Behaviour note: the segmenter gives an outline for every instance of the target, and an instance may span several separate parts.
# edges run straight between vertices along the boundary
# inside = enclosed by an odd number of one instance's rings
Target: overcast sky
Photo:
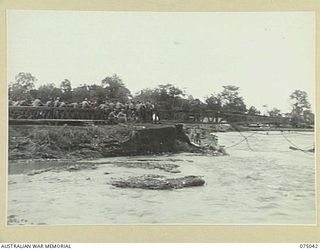
[[[63,79],[69,79],[74,87],[84,84],[99,84],[103,78],[116,73],[121,77],[128,88],[134,93],[143,88],[152,88],[160,84],[171,83],[184,89],[195,97],[202,99],[212,93],[221,91],[223,85],[235,85],[240,87],[240,92],[248,106],[254,105],[263,111],[262,106],[266,104],[269,108],[278,107],[284,112],[289,111],[289,96],[296,88],[306,91],[314,109],[315,65],[315,17],[313,12],[234,13],[210,12],[206,13],[196,12],[100,12],[66,11],[19,11],[9,10],[8,15],[8,82],[13,81],[16,74],[20,72],[31,72],[38,80],[36,86],[53,82],[58,86]]]

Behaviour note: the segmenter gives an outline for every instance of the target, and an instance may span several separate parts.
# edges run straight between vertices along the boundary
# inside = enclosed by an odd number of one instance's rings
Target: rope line
[[[245,141],[246,141],[247,147],[250,149],[248,150],[254,151],[250,145],[248,139],[248,138],[253,136],[254,135],[258,134],[262,135],[266,135],[267,136],[271,134],[260,133],[262,132],[260,131],[256,131],[247,136],[243,135],[239,129],[235,126],[234,127],[237,131],[244,139],[243,139],[236,143],[226,147],[224,148],[228,149],[226,148],[231,148],[236,146],[240,144]],[[314,145],[311,146],[307,148],[303,149],[302,148],[298,146],[293,142],[285,136],[285,135],[282,130],[281,133],[276,135],[281,135],[289,144],[301,151],[307,154],[313,154],[312,152],[306,151],[309,149],[313,147]],[[300,134],[302,135],[304,134],[298,133],[296,134]]]
[[[244,141],[246,141],[247,144],[249,149],[252,151],[254,150],[251,148],[247,139],[252,136],[258,133],[258,131],[256,131],[247,136],[244,136],[240,131],[236,131],[243,137],[245,138],[236,143],[227,147],[224,148],[230,148],[236,146],[240,144]]]
[[[248,140],[248,137],[244,136],[241,132],[242,131],[238,131],[241,136],[244,137],[245,140],[248,148],[250,149],[248,150],[254,151],[251,147]]]
[[[242,142],[246,140],[247,139],[242,139],[242,140],[236,143],[229,146],[225,147],[226,149],[229,148],[236,146],[242,143]]]
[[[309,154],[312,152],[309,152],[299,147],[285,136],[282,132],[281,134],[285,139],[287,142],[288,142],[293,146],[299,150],[305,153]]]

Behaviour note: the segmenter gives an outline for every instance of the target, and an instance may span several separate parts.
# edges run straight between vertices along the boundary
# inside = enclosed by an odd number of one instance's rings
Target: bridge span
[[[74,121],[70,123],[85,122],[90,123],[90,121],[97,123],[102,123],[108,120],[108,115],[110,111],[101,109],[87,108],[82,108],[60,107],[57,108],[47,107],[15,106],[10,106],[8,110],[8,115],[10,124],[22,124],[27,121],[37,123],[53,122],[60,123],[64,121]],[[289,124],[290,120],[289,118],[260,115],[251,115],[243,113],[231,112],[225,112],[214,110],[199,111],[177,110],[170,111],[168,110],[159,110],[157,113],[161,121],[165,121],[187,123],[208,123],[212,124],[229,123],[235,123],[247,125],[256,123],[263,124]]]

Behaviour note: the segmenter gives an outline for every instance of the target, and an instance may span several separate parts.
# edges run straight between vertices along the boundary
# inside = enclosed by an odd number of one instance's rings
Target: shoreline
[[[46,159],[75,160],[91,159],[122,156],[157,155],[168,153],[190,152],[191,153],[211,153],[213,156],[223,154],[216,149],[204,148],[193,145],[184,130],[182,125],[170,125],[136,124],[134,125],[123,124],[115,126],[113,125],[99,126],[69,126],[19,125],[9,126],[9,142],[8,157],[9,161],[14,160],[23,159],[27,160],[34,159]]]

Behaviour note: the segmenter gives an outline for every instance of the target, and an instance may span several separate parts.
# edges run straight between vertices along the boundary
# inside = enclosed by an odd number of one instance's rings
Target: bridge
[[[9,106],[8,110],[9,124],[23,124],[23,121],[28,121],[28,123],[54,122],[57,124],[62,122],[67,123],[75,123],[82,121],[89,123],[91,121],[95,123],[102,123],[107,122],[109,111],[101,109],[87,108],[57,107],[59,108],[46,107],[16,106]],[[252,115],[234,112],[225,112],[214,110],[198,111],[176,110],[171,111],[167,110],[159,110],[158,113],[161,121],[168,121],[186,123],[207,123],[218,124],[223,122],[237,124],[242,124],[246,125],[255,123],[264,124],[288,124],[291,118],[265,116],[263,115]]]

